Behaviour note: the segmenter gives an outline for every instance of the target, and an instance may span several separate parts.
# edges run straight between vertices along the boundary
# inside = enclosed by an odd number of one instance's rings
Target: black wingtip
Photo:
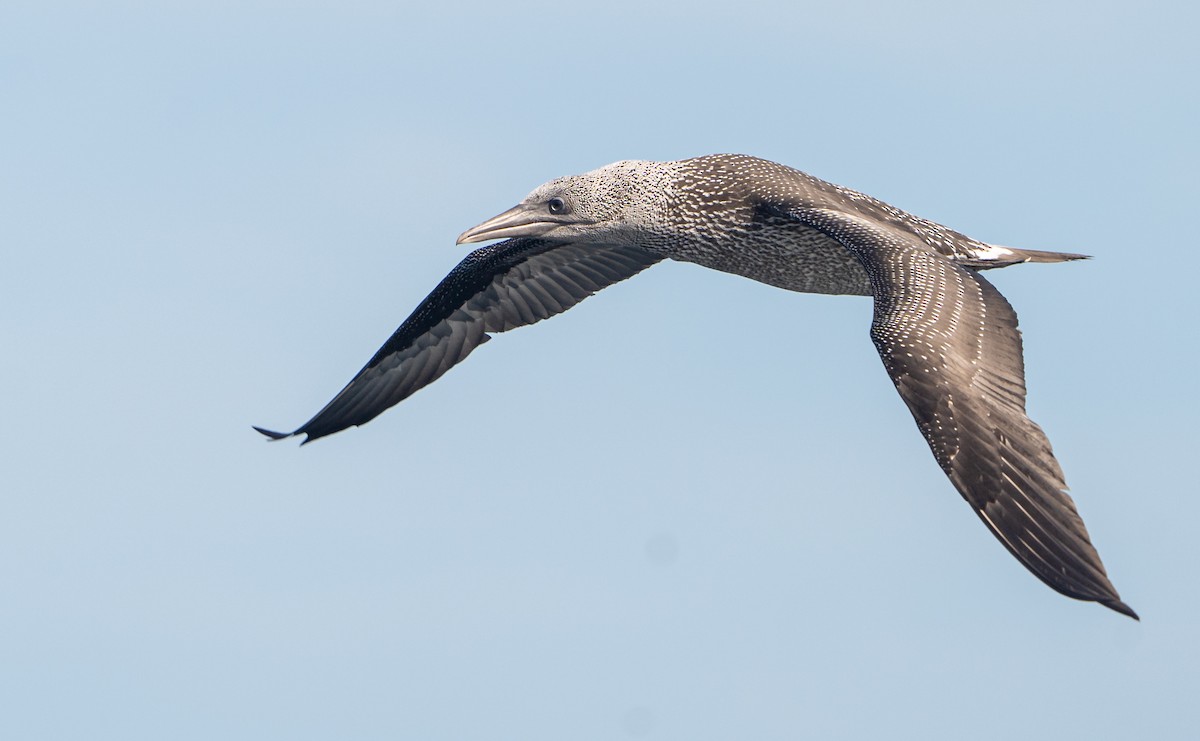
[[[290,437],[295,433],[283,433],[266,429],[256,426],[252,426],[254,430],[265,436],[271,440],[276,441]]]
[[[1134,610],[1123,602],[1119,600],[1103,600],[1100,604],[1140,622],[1140,618]]]

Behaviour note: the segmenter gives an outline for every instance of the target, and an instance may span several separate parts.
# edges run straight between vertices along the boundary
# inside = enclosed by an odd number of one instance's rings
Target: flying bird
[[[1022,344],[1013,307],[980,272],[1024,262],[1051,263],[1082,259],[1085,255],[1020,249],[984,243],[853,190],[831,184],[784,165],[749,156],[722,154],[669,162],[621,161],[581,175],[558,178],[538,187],[517,205],[458,236],[458,244],[504,239],[469,253],[415,310],[339,394],[306,423],[288,434],[255,427],[272,440],[305,434],[305,443],[366,422],[435,380],[495,334],[562,313],[598,291],[670,257],[798,292],[873,296],[874,306],[870,335],[893,382],[946,476],[991,532],[1030,571],[1052,588],[1072,598],[1093,601],[1137,619],[1112,585],[1073,502],[1046,435],[1027,415]]]

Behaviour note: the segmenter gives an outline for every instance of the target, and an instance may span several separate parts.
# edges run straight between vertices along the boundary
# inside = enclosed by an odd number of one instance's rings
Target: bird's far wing
[[[425,299],[348,385],[308,422],[289,434],[254,428],[274,440],[304,434],[306,442],[364,423],[434,381],[489,338],[488,332],[499,332],[534,323],[565,311],[597,291],[632,276],[663,258],[635,246],[571,243],[519,238],[487,246],[470,253]]]
[[[771,209],[824,232],[841,242],[858,258],[870,277],[875,302],[871,336],[886,368],[944,472],[986,525],[1017,559],[1049,586],[1070,597],[1097,602],[1136,619],[1134,611],[1122,602],[1109,579],[1071,498],[1067,494],[1063,474],[1044,431],[1027,416],[1022,345],[1016,314],[1006,299],[978,273],[932,251],[901,230],[835,209],[781,205]]]

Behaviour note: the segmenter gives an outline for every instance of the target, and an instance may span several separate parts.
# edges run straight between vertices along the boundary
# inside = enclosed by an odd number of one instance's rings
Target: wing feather
[[[513,239],[476,250],[466,257],[414,311],[347,386],[315,416],[290,434],[255,428],[274,440],[304,434],[307,442],[368,421],[435,380],[490,338],[489,334],[531,324],[563,312],[603,288],[630,277],[661,260],[661,256],[635,246],[553,242],[531,239]]]
[[[835,237],[857,257],[870,276],[875,303],[871,337],[891,378],[948,478],[993,534],[1028,569],[1051,587],[1070,597],[1097,602],[1136,619],[1136,613],[1123,602],[1109,579],[1072,499],[1068,496],[1062,470],[1042,429],[1027,416],[1023,352],[1016,313],[1006,299],[977,272],[932,249],[912,233],[850,213],[824,208],[781,205],[776,210]]]

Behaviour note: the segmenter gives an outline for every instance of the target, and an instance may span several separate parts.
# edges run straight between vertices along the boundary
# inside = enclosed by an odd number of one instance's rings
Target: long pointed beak
[[[456,244],[465,244],[505,238],[539,236],[559,226],[561,222],[548,220],[549,215],[541,209],[522,203],[464,232],[458,237]]]

